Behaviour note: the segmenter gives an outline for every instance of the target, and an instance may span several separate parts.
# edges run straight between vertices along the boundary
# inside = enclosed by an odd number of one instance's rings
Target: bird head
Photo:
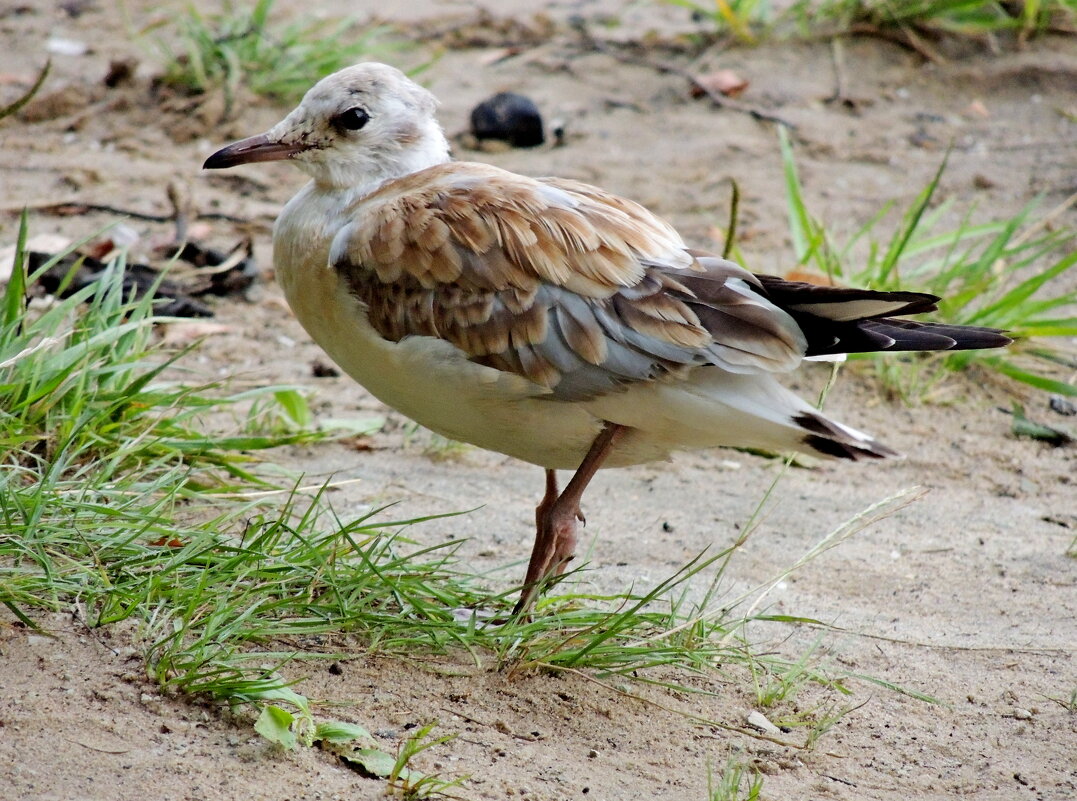
[[[387,181],[449,160],[448,144],[434,114],[438,103],[433,95],[392,66],[371,62],[348,67],[324,78],[308,91],[296,109],[265,133],[233,143],[211,155],[202,166],[208,170],[264,161],[289,160],[327,189],[373,189]]]

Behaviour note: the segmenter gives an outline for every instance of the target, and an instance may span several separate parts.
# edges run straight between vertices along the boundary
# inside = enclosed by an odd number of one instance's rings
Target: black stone
[[[495,95],[477,105],[472,111],[470,117],[472,134],[479,140],[491,139],[505,141],[515,147],[532,147],[540,145],[545,141],[542,118],[538,109],[530,98],[516,93],[504,92]]]

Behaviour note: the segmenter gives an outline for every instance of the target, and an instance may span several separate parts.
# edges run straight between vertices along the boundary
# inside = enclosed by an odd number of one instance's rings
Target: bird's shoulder
[[[643,279],[648,260],[689,269],[692,262],[679,235],[670,225],[640,205],[581,182],[554,178],[531,178],[485,164],[452,162],[431,167],[388,183],[355,203],[333,245],[332,260],[340,271],[361,270],[373,272],[383,284],[411,278],[426,287],[450,283],[484,289],[527,288],[543,283],[564,288],[586,297],[608,297],[622,287],[631,287]]]

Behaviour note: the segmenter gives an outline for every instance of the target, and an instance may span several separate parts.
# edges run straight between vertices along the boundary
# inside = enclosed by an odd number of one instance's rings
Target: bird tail
[[[1001,329],[896,319],[900,315],[917,314],[936,310],[939,297],[924,293],[897,291],[881,291],[825,286],[786,280],[772,276],[759,275],[766,297],[793,317],[807,338],[807,357],[847,353],[862,353],[882,351],[931,351],[999,348],[1013,342]]]
[[[805,432],[801,437],[799,451],[838,458],[857,460],[864,458],[899,458],[901,454],[880,443],[871,436],[845,425],[832,420],[813,410],[808,410],[793,416],[792,421]]]
[[[893,457],[901,455],[867,434],[829,418],[785,387],[772,374],[736,374],[712,368],[700,368],[693,373],[690,380],[679,382],[657,382],[629,393],[612,393],[589,402],[589,407],[598,417],[635,429],[641,445],[649,441],[665,451],[725,447],[768,450],[775,453],[792,452],[854,460]],[[638,395],[652,392],[656,396],[644,402]]]

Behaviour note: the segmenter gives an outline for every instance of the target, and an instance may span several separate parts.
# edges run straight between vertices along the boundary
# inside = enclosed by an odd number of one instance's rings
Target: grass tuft
[[[707,794],[708,801],[759,801],[762,797],[764,780],[761,772],[747,764],[743,759],[731,753],[725,766],[716,778],[711,769],[708,769]]]
[[[363,27],[350,20],[274,24],[270,18],[275,0],[258,0],[251,6],[224,1],[220,13],[203,14],[191,5],[177,22],[178,47],[158,36],[157,45],[167,64],[162,79],[165,84],[195,95],[221,88],[231,99],[242,86],[252,93],[286,103],[295,103],[315,81],[374,53],[385,52],[390,46],[384,39],[385,27]]]
[[[890,37],[930,57],[934,54],[922,39],[944,35],[978,38],[1007,33],[1015,34],[1019,40],[1052,31],[1071,33],[1077,31],[1077,4],[1072,0],[1027,0],[1023,2],[1001,2],[997,0],[826,0],[796,0],[791,3],[776,4],[766,0],[661,0],[666,4],[689,8],[697,18],[708,22],[718,34],[729,34],[736,41],[751,45],[767,37],[788,38],[860,34]]]
[[[817,29],[835,33],[847,31],[896,29],[921,33],[941,33],[969,37],[978,37],[1005,32],[1014,32],[1024,37],[1045,32],[1057,26],[1072,25],[1077,19],[1077,7],[1072,0],[1028,0],[1016,3],[979,0],[904,0],[900,3],[883,0],[826,0],[819,2],[800,0],[788,12],[803,26],[813,24]]]

